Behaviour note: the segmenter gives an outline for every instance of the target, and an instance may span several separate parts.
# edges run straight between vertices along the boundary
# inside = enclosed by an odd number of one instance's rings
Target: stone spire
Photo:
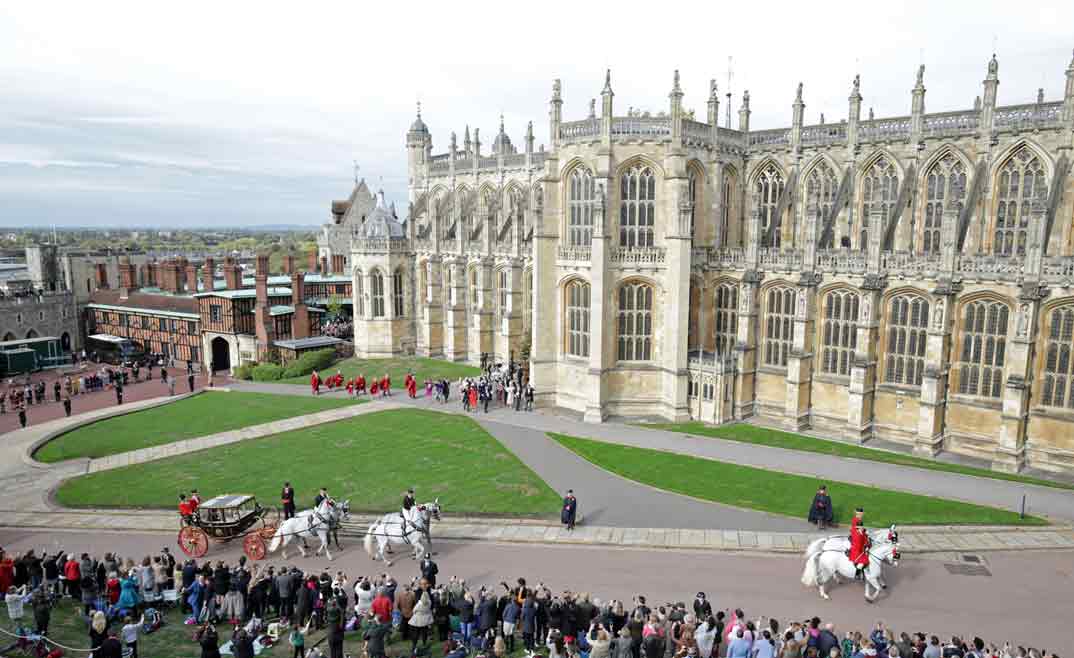
[[[610,79],[611,73],[609,68],[606,71],[605,83],[601,93],[602,105],[602,117],[605,116],[610,117],[612,114],[614,93],[611,86]],[[595,111],[591,104],[591,114],[595,115]]]
[[[911,127],[911,141],[919,146],[923,145],[922,139],[923,127],[923,118],[925,109],[924,98],[926,90],[923,81],[925,67],[922,63],[917,70],[915,85],[912,90]]]
[[[716,79],[710,79],[710,92],[708,102],[708,108],[707,119],[709,124],[714,127],[717,126],[719,115],[719,97]]]
[[[739,110],[739,132],[749,132],[749,123],[751,111],[749,104],[750,98],[748,90],[743,90],[742,103]]]
[[[800,81],[797,86],[795,99],[792,105],[792,123],[790,140],[792,149],[797,151],[799,147],[802,126],[804,121],[804,114],[805,104],[803,100],[803,85]]]
[[[470,130],[468,125],[466,125],[464,133],[464,138],[463,142],[464,152],[468,154],[471,150],[472,142],[471,144]]]
[[[994,53],[987,66],[987,73],[983,85],[982,105],[979,123],[982,135],[992,136],[994,116],[996,106],[999,81],[998,76],[998,61]]]
[[[527,129],[525,139],[525,153],[533,153],[534,141],[533,124],[531,120],[527,124]]]
[[[550,101],[550,138],[553,146],[557,146],[560,140],[559,131],[562,118],[562,110],[561,83],[560,79],[554,79],[553,84],[552,97]]]

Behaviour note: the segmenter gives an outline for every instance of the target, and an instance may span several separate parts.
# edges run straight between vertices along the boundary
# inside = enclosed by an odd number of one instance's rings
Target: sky
[[[205,227],[324,223],[332,200],[348,197],[357,161],[360,175],[404,209],[407,190],[405,136],[420,100],[436,153],[447,151],[451,131],[480,128],[486,153],[503,114],[507,132],[520,149],[527,121],[533,121],[537,144],[548,143],[548,103],[553,78],[563,79],[564,120],[584,118],[610,67],[617,116],[631,107],[666,111],[674,70],[681,70],[685,106],[704,118],[710,78],[716,78],[725,102],[730,56],[732,104],[737,113],[742,89],[750,90],[753,129],[788,126],[796,84],[803,82],[807,123],[844,119],[853,76],[860,73],[864,116],[872,106],[877,117],[907,115],[916,68],[924,63],[927,112],[971,108],[993,51],[999,59],[999,105],[1032,102],[1041,86],[1047,100],[1061,100],[1074,45],[1074,2],[1053,0],[1035,3],[935,0],[930,2],[836,3],[599,2],[311,2],[64,2],[18,0],[0,4],[0,226]]]

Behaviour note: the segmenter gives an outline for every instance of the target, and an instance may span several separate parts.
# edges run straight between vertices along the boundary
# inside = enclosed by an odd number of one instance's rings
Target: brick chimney
[[[107,270],[107,265],[103,263],[98,263],[95,268],[96,272],[96,287],[99,289],[109,289]]]
[[[340,274],[344,273],[344,255],[332,255],[332,274]]]
[[[214,259],[210,257],[206,257],[204,260],[201,271],[202,284],[204,289],[203,292],[213,292],[214,288],[215,274],[215,264]]]
[[[282,268],[283,266],[283,273],[289,275],[295,272],[295,261],[294,256],[290,254],[287,254],[283,256]]]
[[[328,257],[323,255],[320,259],[320,274],[324,275],[328,274],[329,268]]]
[[[255,275],[255,291],[256,299],[255,308],[258,360],[263,361],[269,357],[274,339],[274,324],[271,316],[267,290],[268,268],[268,256],[259,254],[256,258]]]
[[[137,288],[135,277],[135,267],[132,265],[128,256],[121,256],[118,268],[119,274],[119,281],[120,299],[127,299],[131,291]]]
[[[308,309],[304,303],[304,274],[300,272],[293,272],[291,275],[292,303],[294,310],[292,322],[292,339],[300,339],[310,337],[310,321]]]
[[[224,269],[224,276],[227,290],[237,290],[242,288],[242,274],[241,269],[233,258],[229,256],[225,258]]]
[[[147,287],[159,287],[159,271],[156,262],[148,262],[143,265],[145,269],[145,274],[144,285]]]
[[[307,273],[316,273],[318,269],[318,255],[316,250],[315,250],[308,253],[307,269]]]
[[[195,265],[188,262],[185,269],[186,281],[186,294],[191,295],[198,293],[198,284],[197,269]]]
[[[181,265],[175,260],[169,259],[162,264],[161,269],[162,273],[161,280],[159,287],[166,292],[174,294],[179,294],[181,287]]]

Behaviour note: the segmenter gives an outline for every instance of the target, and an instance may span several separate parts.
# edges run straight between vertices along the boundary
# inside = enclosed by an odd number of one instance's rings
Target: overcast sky
[[[368,182],[405,208],[406,172],[405,134],[420,99],[438,153],[447,149],[450,132],[479,126],[487,150],[503,112],[512,141],[521,148],[526,121],[533,120],[538,144],[548,142],[547,104],[553,77],[563,79],[566,120],[583,117],[611,67],[617,115],[631,106],[665,111],[674,68],[680,69],[686,104],[703,119],[709,79],[715,77],[726,93],[728,57],[733,55],[732,104],[737,112],[741,89],[750,89],[754,129],[789,125],[795,84],[804,82],[807,124],[824,114],[829,122],[845,118],[851,79],[860,72],[865,115],[872,106],[878,117],[908,114],[916,66],[926,64],[927,111],[968,109],[979,91],[993,47],[1000,61],[999,104],[1031,102],[1041,86],[1048,100],[1060,100],[1074,42],[1074,1],[1035,2],[724,2],[360,2],[59,2],[22,0],[0,4],[0,225],[201,226],[323,223],[332,198],[345,198],[352,186],[354,159]]]

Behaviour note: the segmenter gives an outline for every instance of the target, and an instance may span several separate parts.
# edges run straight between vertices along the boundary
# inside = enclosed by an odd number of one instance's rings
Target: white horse
[[[801,581],[807,587],[817,587],[821,598],[830,599],[824,586],[831,580],[838,582],[838,575],[853,581],[857,571],[856,566],[842,549],[824,549],[823,543],[830,540],[823,538],[812,542],[806,554],[806,562]],[[884,541],[876,544],[869,550],[870,564],[865,570],[865,598],[867,602],[874,602],[886,587],[882,577],[883,563],[889,563],[896,567],[900,556],[897,543]]]
[[[841,550],[844,552],[848,551],[850,547],[850,538],[846,535],[833,535],[828,537],[815,540],[810,544],[806,551],[806,557],[810,556],[820,550]],[[882,528],[870,531],[869,535],[874,546],[883,543],[898,543],[898,532],[894,524],[887,528]]]
[[[294,537],[309,538],[318,537],[321,543],[314,555],[319,555],[323,550],[329,561],[333,559],[329,551],[329,537],[333,529],[349,518],[349,500],[338,503],[327,497],[317,508],[281,522],[268,547],[269,552],[273,552],[282,546],[281,556],[286,559],[286,547]],[[307,557],[306,548],[299,543],[299,551],[303,557]]]
[[[401,513],[390,513],[370,525],[364,539],[364,546],[367,553],[373,560],[380,559],[390,566],[392,562],[384,555],[390,545],[407,545],[413,547],[412,559],[419,559],[426,551],[426,541],[431,542],[430,535],[431,523],[433,519],[440,520],[440,508],[437,497],[433,502],[419,505],[416,522],[404,521]],[[374,537],[377,543],[377,550],[374,551]]]

